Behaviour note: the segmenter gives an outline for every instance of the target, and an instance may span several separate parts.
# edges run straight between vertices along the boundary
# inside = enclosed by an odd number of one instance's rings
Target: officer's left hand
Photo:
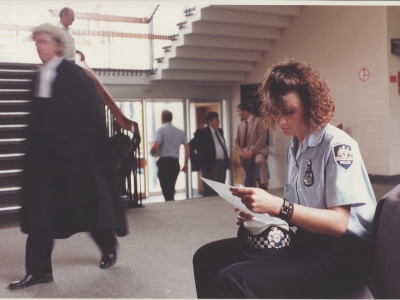
[[[239,212],[239,214],[237,218],[237,220],[238,220],[236,224],[239,225],[241,225],[244,221],[249,220],[253,218],[253,216],[249,214],[247,214],[241,211],[240,210],[240,209],[236,207],[234,208],[235,212]]]
[[[282,205],[283,199],[275,196],[274,196],[263,190],[258,188],[238,187],[231,187],[230,190],[234,196],[236,196],[240,198],[242,202],[247,208],[253,212],[258,213],[267,213],[273,216],[277,216],[280,212]]]

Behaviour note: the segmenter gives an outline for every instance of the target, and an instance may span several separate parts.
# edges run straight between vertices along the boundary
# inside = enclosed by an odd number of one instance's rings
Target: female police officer
[[[211,243],[200,248],[196,253],[193,260],[197,293],[199,298],[217,297],[228,298],[331,298],[347,296],[363,283],[363,274],[376,203],[372,188],[356,141],[343,131],[331,125],[334,115],[335,106],[325,82],[316,70],[306,63],[294,60],[285,60],[270,67],[264,77],[260,92],[263,103],[261,110],[266,125],[273,128],[280,127],[286,136],[292,136],[286,155],[286,184],[284,190],[284,198],[276,197],[258,188],[231,187],[232,194],[239,197],[249,210],[253,212],[278,217],[297,227],[296,235],[290,233],[292,242],[297,242],[296,255],[288,252],[277,259],[269,259],[272,253],[268,248],[278,252],[283,248],[277,235],[279,247],[266,241],[265,248],[250,251],[264,254],[257,256],[252,255],[235,239],[228,239]],[[238,218],[238,224],[242,224],[239,230],[239,241],[244,232],[248,240],[257,240],[259,245],[270,238],[271,226],[261,220],[254,220],[251,215],[240,212]]]

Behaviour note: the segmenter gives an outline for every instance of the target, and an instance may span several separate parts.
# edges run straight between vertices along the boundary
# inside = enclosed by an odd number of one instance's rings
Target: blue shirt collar
[[[300,146],[297,152],[297,157],[307,149],[307,147],[314,147],[318,145],[321,142],[324,135],[328,127],[328,126],[332,126],[330,124],[326,124],[321,130],[313,134],[314,133],[308,132],[306,136],[306,137]],[[294,145],[297,143],[298,139],[295,135],[292,138],[290,145],[290,148],[293,149]]]

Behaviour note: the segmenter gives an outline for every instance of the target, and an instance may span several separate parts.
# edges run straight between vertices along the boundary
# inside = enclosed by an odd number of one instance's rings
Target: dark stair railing
[[[111,96],[107,91],[104,86],[96,76],[92,70],[81,57],[79,64],[93,80],[96,90],[103,102],[102,111],[109,137],[112,161],[112,167],[121,193],[125,193],[128,198],[128,208],[142,207],[142,200],[141,185],[139,173],[141,169],[140,160],[140,146],[141,138],[137,122],[128,119],[119,108]],[[133,182],[133,194],[132,191],[132,180]]]

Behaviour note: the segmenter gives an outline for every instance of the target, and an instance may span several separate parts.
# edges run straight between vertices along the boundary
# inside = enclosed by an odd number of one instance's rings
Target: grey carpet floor
[[[196,297],[192,266],[192,258],[195,251],[204,244],[215,240],[236,236],[236,214],[230,204],[219,197],[211,197],[174,202],[145,204],[143,208],[132,209],[127,211],[130,234],[119,239],[118,263],[110,269],[102,270],[98,267],[101,254],[88,234],[80,233],[64,240],[56,240],[53,252],[53,273],[55,281],[49,284],[37,285],[18,291],[10,291],[6,288],[11,281],[21,279],[25,273],[24,266],[24,258],[26,235],[21,233],[18,224],[0,225],[0,298],[169,298],[192,299]],[[378,199],[393,186],[374,185],[374,190]],[[270,190],[274,195],[282,195],[283,189]]]
[[[105,270],[99,269],[100,253],[88,234],[80,233],[64,240],[57,240],[52,254],[54,282],[49,284],[37,285],[18,291],[10,291],[6,289],[9,282],[20,279],[25,274],[24,265],[24,258],[26,235],[21,233],[18,225],[3,227],[0,231],[0,298],[196,298],[192,266],[192,258],[195,251],[205,243],[218,239],[235,236],[237,228],[235,224],[236,214],[230,204],[218,197],[211,197],[191,200],[149,204],[142,208],[128,210],[127,214],[130,234],[119,239],[119,248],[117,265]]]

